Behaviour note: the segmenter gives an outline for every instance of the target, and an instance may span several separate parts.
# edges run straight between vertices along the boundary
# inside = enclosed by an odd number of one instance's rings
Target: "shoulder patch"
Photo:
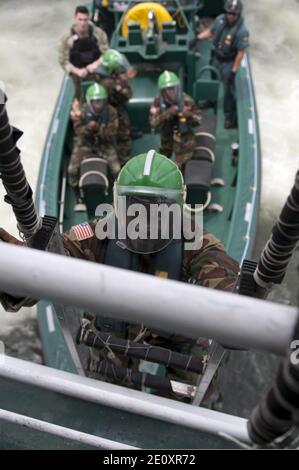
[[[69,235],[69,239],[72,241],[82,241],[90,238],[94,236],[94,233],[89,223],[85,222],[74,226],[70,229]]]

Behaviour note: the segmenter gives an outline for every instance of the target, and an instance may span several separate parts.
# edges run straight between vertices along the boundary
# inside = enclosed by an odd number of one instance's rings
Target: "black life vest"
[[[98,41],[93,32],[93,27],[89,24],[89,33],[87,37],[79,37],[73,27],[71,30],[71,35],[75,36],[72,48],[70,49],[69,58],[72,65],[79,68],[83,68],[92,63],[100,57],[101,53],[98,45]]]
[[[133,271],[142,272],[174,280],[180,280],[181,278],[183,254],[184,240],[180,239],[173,240],[167,247],[162,250],[144,257],[136,253],[131,252],[124,247],[122,243],[117,240],[111,240],[109,239],[107,243],[104,264],[115,267],[126,269]]]
[[[236,43],[237,35],[244,21],[242,17],[239,17],[237,21],[233,25],[229,25],[225,18],[223,25],[216,33],[213,40],[214,48],[214,54],[219,60],[228,61],[232,61],[235,59],[238,49]],[[224,31],[227,27],[227,34],[223,35]]]
[[[174,239],[166,248],[145,258],[141,255],[133,253],[126,249],[122,243],[117,240],[109,239],[106,241],[105,252],[103,263],[107,265],[133,271],[142,272],[174,280],[181,280],[182,275],[183,261],[184,239]],[[107,332],[113,332],[114,334],[125,335],[126,327],[127,326],[125,322],[100,315],[96,317],[96,327]],[[151,331],[156,333],[165,338],[170,338],[174,334],[155,329]],[[116,290],[117,293],[117,286],[115,286]]]

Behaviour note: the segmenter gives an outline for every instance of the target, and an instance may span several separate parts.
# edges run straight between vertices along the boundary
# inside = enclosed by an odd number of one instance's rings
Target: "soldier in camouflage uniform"
[[[88,9],[84,6],[78,6],[75,12],[75,20],[74,24],[68,33],[64,34],[61,39],[59,45],[59,63],[66,72],[70,74],[73,81],[75,92],[75,98],[82,100],[83,98],[81,88],[81,80],[93,81],[97,81],[99,77],[95,74],[95,70],[99,65],[101,60],[101,56],[108,48],[108,41],[106,33],[102,29],[97,27],[89,22],[89,14]]]
[[[107,224],[107,218],[84,224],[84,232],[81,225],[72,227],[70,231],[62,235],[65,251],[69,256],[85,260],[138,271],[165,278],[180,280],[186,282],[225,291],[233,291],[240,266],[227,254],[221,242],[213,234],[203,230],[201,248],[188,251],[183,240],[166,239],[160,236],[154,240],[149,239],[144,240],[132,239],[127,238],[116,240],[103,237],[99,239],[99,229]],[[182,210],[185,199],[185,187],[182,174],[175,163],[166,157],[150,150],[147,154],[143,154],[133,158],[122,168],[115,183],[114,192],[114,202],[115,212],[118,222],[123,217],[128,225],[129,219],[122,211],[118,197],[126,196],[127,208],[132,204],[141,203],[150,208],[151,204],[177,204]],[[127,339],[136,339],[145,341],[149,344],[164,347],[187,354],[194,354],[202,356],[203,352],[202,344],[171,332],[171,324],[168,332],[158,331],[131,324],[127,326],[124,335]],[[122,355],[117,355],[116,359],[107,356],[108,351],[104,350],[101,357],[126,367],[138,368],[138,361],[133,361]],[[196,374],[185,371],[178,373],[168,368],[167,373],[169,378],[176,378],[195,383]],[[13,243],[20,243],[1,228],[0,237],[6,241]],[[100,331],[107,332],[104,321]],[[113,330],[108,330],[109,334],[113,334]],[[94,358],[98,353],[94,351]]]
[[[160,152],[170,158],[174,152],[177,165],[181,168],[184,163],[192,157],[196,145],[195,136],[195,129],[199,127],[202,119],[201,113],[191,98],[186,94],[181,92],[179,78],[173,72],[165,71],[160,76],[158,80],[158,87],[160,91],[160,95],[155,98],[150,110],[149,120],[152,128],[160,130],[161,141],[160,146]]]
[[[240,265],[227,255],[221,242],[211,233],[203,230],[201,248],[193,250],[184,249],[184,240],[132,240],[128,238],[116,241],[98,238],[99,228],[107,224],[107,219],[90,222],[87,227],[89,233],[82,237],[76,226],[63,235],[64,246],[69,255],[81,259],[148,273],[159,277],[168,278],[225,291],[232,291],[235,285]],[[121,196],[126,196],[127,206],[137,203],[148,204],[170,204],[177,203],[182,208],[185,198],[185,188],[182,175],[175,163],[166,157],[151,151],[131,159],[122,169],[115,183],[114,194],[117,219],[121,220],[121,213],[116,197]],[[141,339],[149,344],[163,347],[186,354],[192,354],[202,357],[207,351],[207,341],[199,344],[178,334],[171,334],[171,325],[169,332],[154,331],[146,328]],[[167,374],[169,378],[178,378],[184,381],[195,383],[197,377],[194,373],[183,371],[177,372],[168,367]],[[124,334],[127,339],[133,340],[140,336],[141,326],[130,324]],[[138,368],[138,362],[119,355],[115,364],[123,367]],[[119,336],[114,330],[105,330],[106,326],[101,327],[101,331]],[[107,351],[103,352],[102,358],[107,358]]]
[[[109,103],[116,108],[118,114],[119,128],[116,139],[118,156],[122,166],[127,162],[131,155],[132,140],[131,137],[130,120],[125,105],[132,96],[132,89],[129,82],[129,79],[135,77],[135,72],[128,62],[124,55],[120,54],[117,50],[110,49],[103,54],[102,60],[101,64],[96,71],[100,74],[101,79],[101,83],[107,90],[109,98]]]
[[[78,101],[74,101],[71,113],[71,118],[73,122],[75,136],[74,147],[68,169],[68,182],[75,190],[78,186],[80,165],[83,160],[89,157],[95,156],[107,160],[111,171],[115,177],[120,170],[120,166],[116,151],[114,142],[118,128],[118,119],[116,110],[107,102],[108,96],[105,87],[96,83],[88,87],[86,94],[86,105],[81,105]]]

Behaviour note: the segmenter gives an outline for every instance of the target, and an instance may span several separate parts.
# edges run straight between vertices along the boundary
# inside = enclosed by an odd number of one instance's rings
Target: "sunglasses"
[[[231,16],[238,16],[238,14],[233,12],[228,12],[228,11],[225,13]]]

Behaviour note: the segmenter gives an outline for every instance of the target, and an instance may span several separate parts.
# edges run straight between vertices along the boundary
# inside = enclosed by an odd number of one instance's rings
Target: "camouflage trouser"
[[[77,98],[82,104],[85,100],[85,99],[81,85],[82,81],[96,82],[100,83],[100,76],[97,74],[88,74],[83,80],[79,77],[75,75],[71,74],[72,82],[73,80],[74,92],[74,98]]]
[[[118,115],[119,125],[117,134],[116,139],[117,152],[121,166],[122,166],[128,161],[131,156],[132,142],[131,136],[130,121],[128,113],[126,109],[123,105],[117,105],[116,108]]]
[[[170,158],[174,152],[175,156],[175,160],[179,168],[181,168],[185,162],[191,158],[193,154],[196,144],[196,142],[193,134],[189,133],[183,136],[178,134],[173,134],[173,130],[171,133],[169,132],[162,131],[161,134],[160,153]]]
[[[80,142],[76,142],[71,158],[68,168],[68,181],[69,185],[73,187],[77,187],[79,182],[79,174],[80,166],[81,162],[87,158],[92,157],[97,157],[102,158],[108,162],[111,171],[114,177],[117,175],[120,170],[120,164],[116,152],[115,148],[111,145],[106,144],[101,146],[89,146]]]
[[[160,134],[160,145],[159,152],[169,158],[171,158],[173,151],[173,132],[167,132],[162,130]]]

